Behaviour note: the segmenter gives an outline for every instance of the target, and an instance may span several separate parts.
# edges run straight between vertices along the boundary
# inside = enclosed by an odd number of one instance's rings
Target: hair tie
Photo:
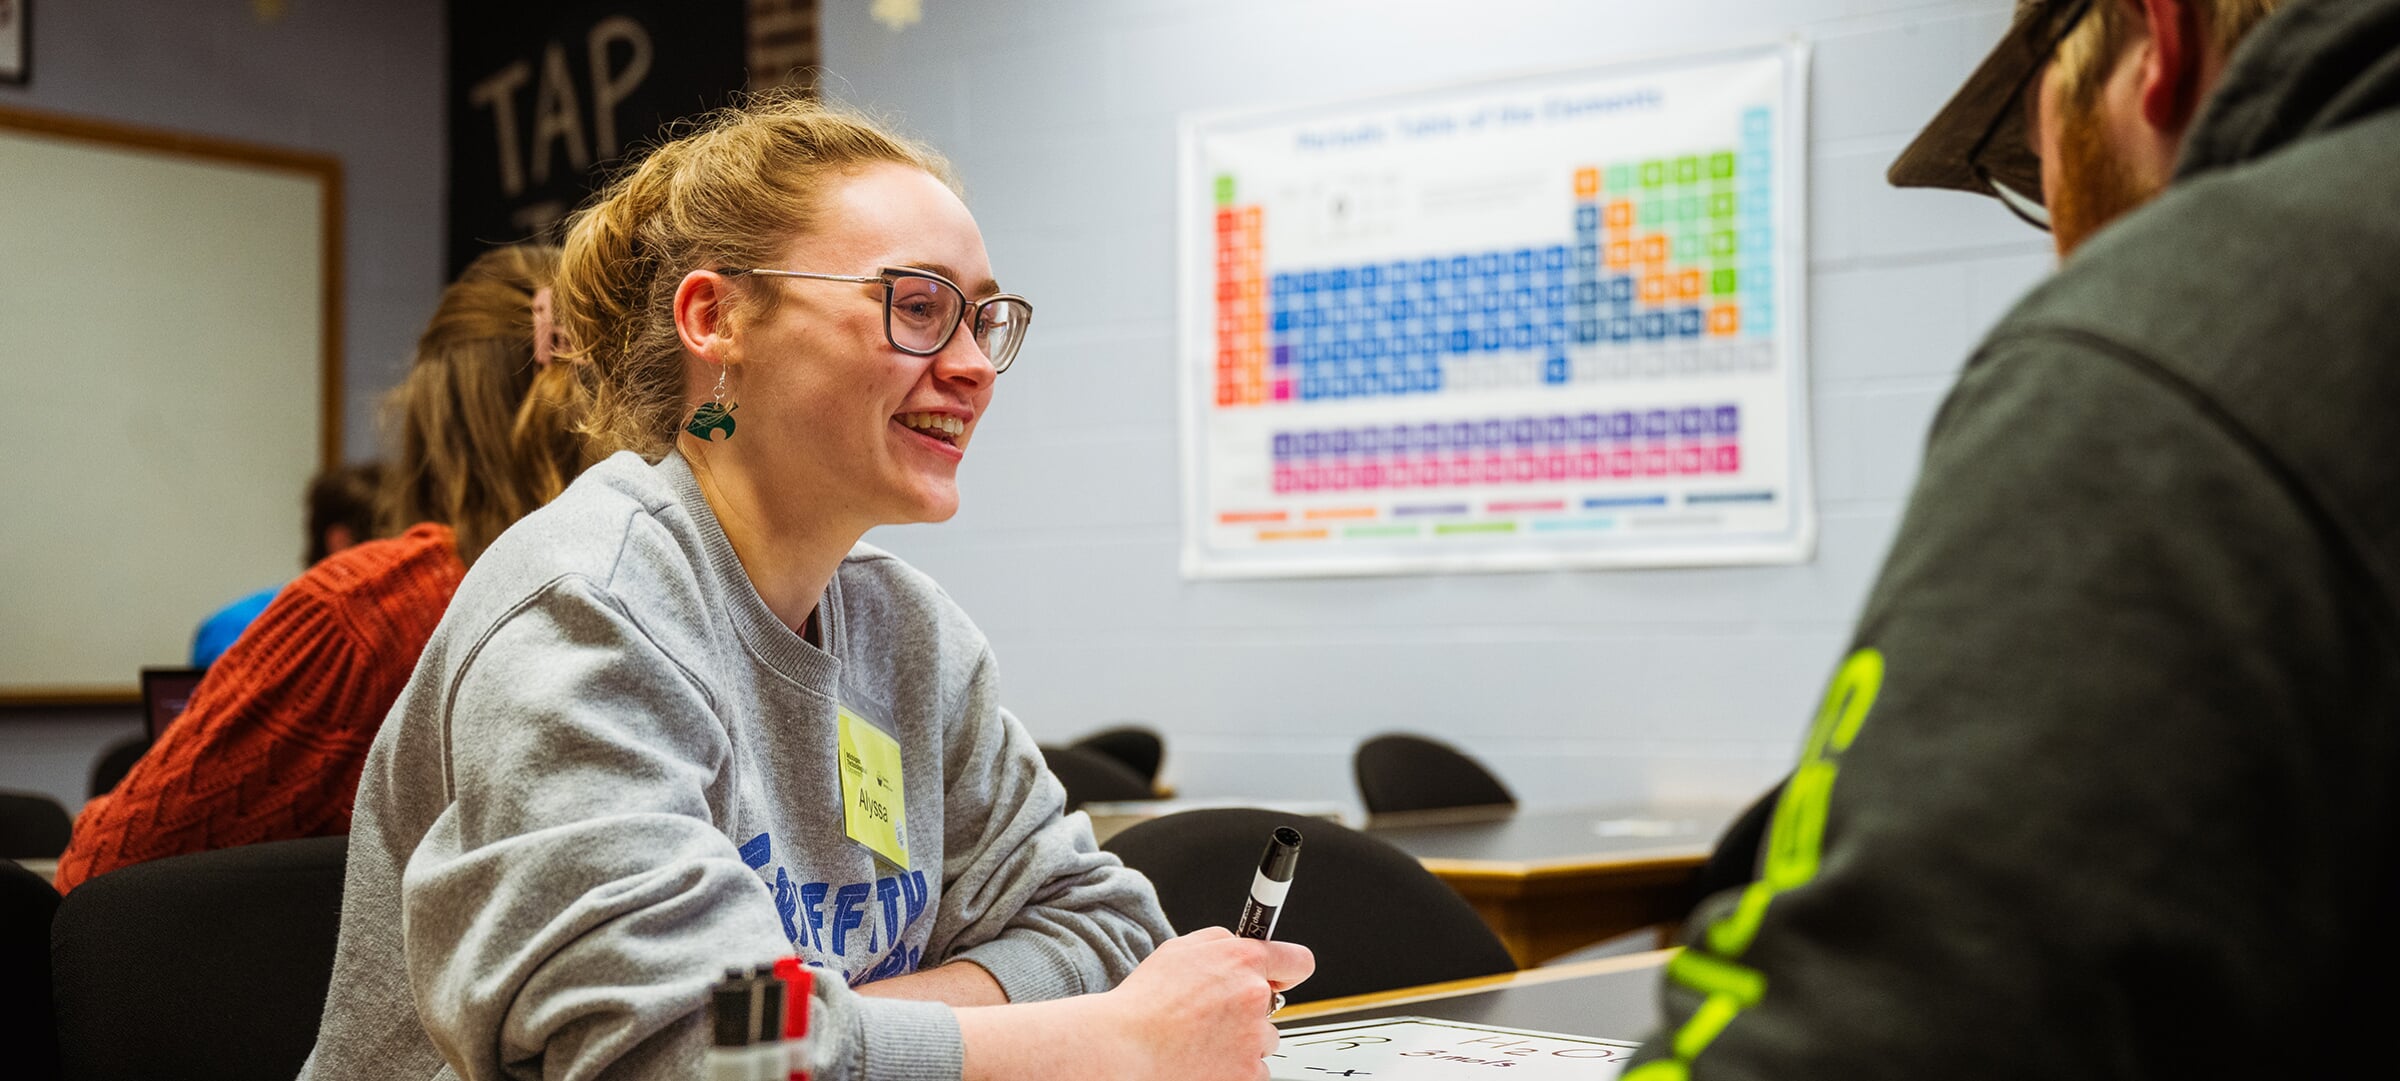
[[[556,330],[552,309],[552,290],[547,286],[537,289],[533,297],[531,309],[533,326],[532,343],[533,360],[537,369],[547,367],[553,360]]]

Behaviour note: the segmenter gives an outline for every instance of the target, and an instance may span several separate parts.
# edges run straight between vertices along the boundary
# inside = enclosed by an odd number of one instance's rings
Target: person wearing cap
[[[1631,1062],[1625,1081],[1766,1077],[2025,1078],[2323,1075],[2381,1057],[2379,1021],[2400,1005],[2395,842],[2400,836],[2400,458],[2400,0],[2046,0],[2020,4],[2007,38],[1891,169],[1893,183],[1987,192],[2054,233],[2063,262],[1977,348],[1935,422],[1917,492],[1772,817],[1756,880],[1702,902],[1663,978],[1661,1024]]]

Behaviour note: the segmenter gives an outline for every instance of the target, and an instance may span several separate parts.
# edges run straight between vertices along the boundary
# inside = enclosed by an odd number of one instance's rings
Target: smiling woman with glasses
[[[813,967],[817,1073],[862,1078],[1180,1079],[1255,1075],[1276,1043],[1269,1004],[1314,967],[1305,948],[1206,930],[1175,939],[1148,882],[1096,847],[1026,730],[1002,709],[992,650],[967,616],[928,577],[860,540],[877,525],[941,522],[957,511],[959,470],[1030,325],[1031,304],[999,290],[979,228],[934,152],[818,103],[780,96],[719,114],[651,153],[573,217],[556,288],[563,356],[582,362],[596,440],[615,454],[492,546],[457,596],[391,716],[358,794],[339,961],[309,1078],[464,1076],[699,1076],[709,989],[723,973],[795,956]]]

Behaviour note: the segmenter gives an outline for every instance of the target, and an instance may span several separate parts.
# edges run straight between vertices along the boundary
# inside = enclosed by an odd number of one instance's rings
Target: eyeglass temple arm
[[[857,283],[871,283],[887,281],[884,276],[855,276],[802,272],[765,268],[718,268],[716,272],[729,276],[757,275]]]

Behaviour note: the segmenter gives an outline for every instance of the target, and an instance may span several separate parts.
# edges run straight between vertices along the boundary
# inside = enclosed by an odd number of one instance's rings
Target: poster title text
[[[1298,129],[1294,137],[1298,151],[1318,153],[1365,149],[1401,142],[1415,142],[1664,108],[1664,96],[1657,88],[1647,87],[1626,91],[1545,96],[1539,100],[1484,103],[1437,111],[1397,113],[1383,119],[1370,119]]]

